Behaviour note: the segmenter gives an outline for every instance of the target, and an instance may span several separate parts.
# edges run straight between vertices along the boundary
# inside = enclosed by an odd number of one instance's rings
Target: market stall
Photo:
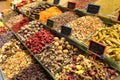
[[[98,14],[92,14],[85,11],[80,10],[80,8],[71,9],[58,5],[51,4],[45,1],[41,2],[31,2],[27,4],[22,5],[16,8],[11,12],[4,16],[0,23],[0,66],[6,80],[115,80],[119,80],[120,70],[120,53],[119,55],[120,49],[120,36],[119,31],[120,33],[119,23],[107,18],[103,17]],[[94,41],[101,46],[106,48],[106,52],[104,49],[100,55],[98,51],[102,49],[100,49],[93,53],[89,50],[90,40]],[[95,45],[92,49],[99,46]]]

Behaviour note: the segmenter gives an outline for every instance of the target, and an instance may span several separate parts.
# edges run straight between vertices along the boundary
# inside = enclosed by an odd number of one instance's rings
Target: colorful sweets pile
[[[47,10],[45,9],[52,7],[48,4],[42,3],[40,3],[35,9],[30,12],[35,13],[39,13],[41,11]]]
[[[58,8],[54,6],[52,7],[51,7],[45,10],[40,12],[39,15],[40,15],[39,20],[40,21],[43,23],[45,23],[47,20],[48,19],[54,16],[56,16],[62,14],[62,11]]]
[[[56,79],[57,80],[112,80],[118,76],[119,74],[113,69],[108,67],[103,63],[99,61],[91,59],[93,58],[91,57],[86,57],[82,55],[77,55],[79,56],[75,56],[71,57],[73,58],[71,62],[65,66],[63,67],[62,71],[61,71],[55,75]]]
[[[24,26],[19,30],[17,34],[18,34],[18,36],[23,40],[21,41],[26,41],[29,37],[33,35],[41,29],[43,28],[43,26],[40,22],[36,21],[33,21],[29,22],[29,24]]]
[[[35,54],[41,52],[43,49],[45,47],[49,44],[53,42],[54,36],[51,32],[45,29],[41,29],[41,30],[34,34],[33,36],[29,37],[29,39],[25,42],[27,43],[25,43],[28,48]]]
[[[35,64],[32,64],[27,67],[21,72],[13,77],[12,80],[52,80],[47,74],[46,72],[45,74],[45,72],[39,64],[33,63]]]
[[[32,3],[33,2],[38,0],[20,0],[22,1],[16,4],[16,5],[18,8],[25,5]]]
[[[94,40],[107,46],[106,53],[107,56],[117,61],[120,61],[120,25],[119,24],[115,24],[117,25],[114,25],[110,27],[103,28],[95,32],[90,39]]]
[[[15,54],[17,51],[21,51],[21,50],[20,46],[19,48],[20,44],[16,39],[11,39],[10,41],[5,43],[0,49],[0,64],[6,61],[7,59],[8,58]]]
[[[2,34],[0,36],[0,48],[7,42],[14,37],[14,36],[11,31],[6,32],[8,33]]]
[[[22,20],[14,25],[13,24],[12,30],[16,33],[22,28],[20,27],[24,27],[23,26],[28,24],[29,23],[29,19],[26,17],[25,16]]]
[[[32,64],[33,61],[32,60],[31,56],[26,53],[22,51],[19,51],[17,52],[12,56],[7,59],[2,65],[1,63],[2,70],[5,76],[6,80],[9,80],[15,76],[13,75],[19,74],[24,68],[30,66],[28,65]]]
[[[69,22],[70,21],[77,19],[79,16],[72,12],[68,12],[70,11],[66,12],[60,15],[52,17],[52,18],[49,19],[53,21],[54,21],[53,29],[58,30],[60,30],[62,25],[63,25]]]
[[[71,38],[73,38],[80,42],[89,37],[89,35],[95,31],[96,30],[105,26],[101,20],[97,17],[93,16],[84,16],[80,18],[79,18],[68,23],[66,25],[72,28],[72,34]]]
[[[67,41],[66,41],[64,37],[58,38],[59,37],[54,37],[54,41],[44,50],[39,54],[36,54],[36,57],[49,69],[52,74],[56,74],[55,73],[61,66],[65,64],[70,60],[72,56],[78,54],[78,49],[76,48]]]
[[[12,27],[15,25],[17,25],[15,24],[21,21],[22,21],[23,17],[24,18],[22,14],[21,14],[19,15],[18,15],[11,17],[10,18],[6,23],[7,26],[11,28]]]
[[[20,10],[19,8],[20,12],[24,13],[25,15],[28,10],[30,12],[40,4],[38,1],[34,2],[23,6],[21,8],[20,6]],[[41,2],[41,4],[42,4],[42,3]]]

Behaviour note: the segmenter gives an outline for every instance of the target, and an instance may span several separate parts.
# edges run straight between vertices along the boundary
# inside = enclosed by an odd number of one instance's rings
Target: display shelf
[[[34,12],[31,12],[35,10],[33,7],[32,11],[27,11],[29,12],[29,15],[26,15],[28,14],[21,12],[19,9],[16,11],[25,15],[31,19],[34,20],[36,20],[36,18],[32,17],[32,14],[35,16],[35,14],[39,15],[39,13],[33,13]],[[56,7],[62,11],[63,13],[67,11],[70,11],[64,7],[57,5]],[[49,5],[51,7],[49,8],[54,7],[54,5],[46,2],[44,2],[44,6],[45,5]],[[42,3],[43,3],[43,2],[39,2]],[[42,11],[44,11],[43,9]],[[41,12],[40,10],[39,12]],[[37,8],[37,7],[36,6],[36,8]],[[38,20],[38,19],[37,18],[37,20]]]
[[[119,67],[120,69],[120,65],[116,62],[115,61],[110,59],[110,58],[105,57],[105,61],[117,70],[120,71]],[[112,20],[99,15],[96,17],[99,17],[103,22],[105,24],[109,26],[116,24],[117,22]],[[85,44],[81,42],[80,44],[78,41],[77,41],[73,39],[69,39],[76,45],[78,45],[76,46],[83,50],[90,54],[92,54],[87,50],[87,46],[85,45],[83,45]],[[95,16],[93,14],[87,13],[83,11],[77,10],[74,11],[74,12],[81,17],[83,16],[90,15]],[[64,37],[69,38],[67,37],[63,35]],[[112,62],[111,65],[110,62],[111,62]],[[50,28],[49,25],[48,27]],[[87,39],[86,38],[86,40],[87,40]],[[80,45],[80,46],[79,47],[79,45]]]
[[[104,61],[117,70],[120,71],[120,63],[115,61],[116,60],[113,60],[107,57],[106,57],[102,60]],[[119,24],[119,23],[108,18],[106,18],[103,16],[97,15],[98,18],[99,17],[103,22],[103,23],[109,26],[111,26],[115,24]],[[79,42],[74,39],[69,39],[71,40],[78,45],[83,46],[80,48],[82,49],[88,53],[90,53],[87,49],[88,47],[84,44],[84,40],[83,42]],[[83,16],[91,15],[92,16],[97,16],[95,15],[88,13],[87,13],[83,11],[77,10],[73,11],[80,16],[82,17]],[[90,35],[85,41],[91,36],[94,32],[90,34]],[[67,36],[62,35],[65,37]],[[48,25],[48,27],[49,27],[49,26]],[[78,47],[79,47],[80,46],[78,46]]]
[[[106,57],[102,60],[104,61],[111,66],[117,70],[120,71],[120,62],[118,62],[114,60],[113,60],[110,58]],[[103,16],[98,15],[97,17],[98,17],[102,20],[104,24],[108,26],[108,27],[113,25],[116,24],[120,24],[120,23],[117,22]],[[76,10],[78,14],[82,14],[82,16],[91,15],[93,15],[88,13],[87,13],[83,11],[77,10]],[[87,45],[86,48],[88,48]],[[94,34],[94,33],[93,32],[93,34]],[[83,42],[83,44],[84,44],[84,43]]]
[[[43,68],[48,74],[49,72],[49,74],[53,80],[55,80],[55,78],[53,76],[44,66],[35,56],[30,50],[31,49],[27,48],[23,42],[22,40],[21,42],[21,40],[15,32],[4,23],[8,29],[11,31],[12,31],[12,32],[15,36],[21,43],[29,52],[36,60]],[[4,20],[2,21],[4,22]]]
[[[85,55],[92,55],[92,53],[91,53],[87,50],[87,46],[83,43],[82,42],[80,43],[77,41],[66,36],[62,34],[57,32],[58,31],[52,30],[50,30],[52,33],[59,37],[65,37],[66,40],[70,42],[70,43],[74,45],[78,48],[88,54]],[[14,33],[13,34],[18,38],[16,39],[20,39],[18,40],[24,45],[22,46],[26,46],[25,47],[30,53],[30,55],[31,53],[33,57],[38,61],[41,66],[42,64],[42,66],[46,71],[47,72],[48,72],[53,79],[54,80],[55,80],[54,74],[53,76],[50,71],[45,67],[41,61],[39,61],[37,57],[32,53],[30,49],[28,49],[28,48],[20,38],[12,29],[7,26],[9,29],[10,30]],[[113,60],[112,60],[109,58],[105,56],[106,57],[102,60],[105,62],[110,65],[110,66],[114,68],[118,71],[120,72],[120,67],[119,63],[118,63]],[[104,21],[104,23],[111,26],[111,25],[116,24],[116,22],[111,20],[98,15],[99,18]],[[79,15],[81,17],[87,15],[92,15],[79,10],[75,10],[75,13]],[[46,26],[47,29],[52,29],[48,26]],[[30,18],[29,15],[28,17]],[[5,22],[4,19],[3,21]],[[65,10],[66,12],[66,9]],[[62,67],[61,68],[62,70]]]

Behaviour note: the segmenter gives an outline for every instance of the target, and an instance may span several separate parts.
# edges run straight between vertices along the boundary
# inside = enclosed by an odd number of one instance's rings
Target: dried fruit
[[[44,47],[53,42],[54,36],[50,31],[43,29],[41,29],[41,30],[34,34],[33,36],[29,37],[29,39],[25,42],[27,43],[25,43],[28,48],[35,54],[41,52],[42,51]]]

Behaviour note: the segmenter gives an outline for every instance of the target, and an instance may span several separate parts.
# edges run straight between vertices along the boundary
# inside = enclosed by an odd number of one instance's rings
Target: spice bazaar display
[[[119,26],[118,24],[111,27],[105,27],[107,26],[99,17],[95,16],[80,14],[80,16],[75,13],[72,11],[65,12],[57,7],[58,6],[51,6],[44,3],[34,3],[38,5],[34,5],[31,3],[22,7],[24,7],[26,6],[25,11],[21,6],[21,10],[23,9],[25,13],[25,14],[29,11],[31,16],[32,15],[38,14],[37,18],[39,18],[38,20],[34,19],[30,20],[29,21],[30,17],[23,16],[22,14],[17,15],[10,18],[5,22],[10,29],[15,35],[14,37],[10,37],[9,41],[7,41],[1,46],[0,51],[0,65],[4,74],[6,78],[6,80],[56,80],[113,80],[117,77],[119,76],[119,72],[116,69],[115,65],[116,66],[117,64],[111,66],[115,68],[115,69],[114,69],[110,67],[112,63],[102,62],[106,60],[106,56],[105,55],[105,59],[94,58],[92,54],[89,52],[81,45],[78,43],[84,42],[85,44],[84,40],[87,40],[92,39],[101,43],[103,41],[110,47],[107,47],[110,53],[105,54],[111,58],[116,60],[119,61],[119,58],[116,58],[119,52],[119,42],[119,30]],[[72,28],[72,32],[71,36],[64,36],[64,35],[60,33],[61,27],[61,25],[64,25],[70,27],[68,28]],[[54,24],[52,28],[48,27],[51,25],[47,25],[43,24],[46,23],[48,19],[53,20]],[[3,43],[6,40],[2,40]],[[32,4],[31,6],[30,8],[30,4]],[[106,37],[107,39],[104,38]],[[49,75],[46,74],[48,73]]]
[[[21,28],[18,32],[17,34],[19,35],[22,40],[22,41],[26,41],[29,37],[33,35],[41,29],[42,29],[44,25],[43,26],[40,22],[36,21],[32,21],[30,22],[26,25]]]
[[[14,37],[11,31],[9,31],[3,34],[0,34],[0,48],[7,42]]]
[[[56,16],[62,14],[62,11],[58,8],[56,6],[52,6],[54,7],[51,7],[45,10],[40,12],[39,15],[40,15],[39,20],[40,22],[45,23],[47,20],[48,19],[54,16]]]
[[[35,54],[41,52],[44,48],[45,47],[53,41],[54,36],[50,31],[43,29],[42,29],[36,33],[34,33],[36,34],[32,36],[25,42],[27,43],[25,43],[28,48]]]
[[[20,7],[34,2],[38,0],[14,0],[13,4],[17,5],[15,6],[19,8],[20,8]]]
[[[21,72],[13,77],[12,80],[26,80],[24,79],[29,80],[52,80],[47,74],[46,76],[47,72],[46,74],[45,72],[39,64],[35,63],[33,64],[32,64],[27,67]]]
[[[71,38],[73,38],[79,42],[81,42],[85,39],[89,37],[91,33],[100,28],[105,27],[105,26],[101,20],[97,17],[93,16],[85,16],[81,17],[75,20],[71,21],[65,25],[67,25],[67,26],[72,28],[72,33]]]
[[[23,79],[29,79],[29,80],[34,78],[36,80],[39,78],[39,80],[45,79],[46,80],[53,80],[48,76],[50,75],[48,75],[44,72],[43,68],[39,68],[42,67],[37,63],[35,63],[34,59],[31,57],[28,51],[24,50],[23,50],[22,46],[23,47],[20,43],[20,42],[15,39],[12,39],[8,42],[4,44],[6,45],[2,45],[4,46],[0,49],[1,54],[0,52],[0,65],[2,69],[2,71],[4,75],[6,80],[10,80]],[[37,75],[33,72],[35,71],[38,75]],[[21,71],[23,72],[25,73],[21,73]],[[31,71],[32,68],[33,71]],[[27,75],[24,74],[27,73]],[[18,76],[21,75],[20,77]],[[29,74],[29,78],[28,76]],[[30,71],[30,74],[29,72]]]
[[[118,74],[114,69],[110,68],[103,63],[92,59],[92,57],[88,56],[90,57],[86,57],[82,55],[77,55],[79,56],[74,56],[72,57],[72,61],[63,67],[64,68],[55,75],[56,79],[57,80],[112,80],[116,78],[114,77],[118,75]]]
[[[33,18],[34,15],[32,14],[36,13],[40,13],[38,12],[45,10],[50,7],[52,6],[46,3],[38,2],[34,2],[29,4],[28,4],[24,6],[23,6],[19,9],[20,11],[21,12],[25,14],[27,14],[28,11]]]
[[[120,50],[119,52],[120,48],[120,45],[119,47],[120,43],[120,27],[119,29],[120,25],[118,24],[114,25],[113,26],[100,29],[93,34],[91,38],[90,36],[90,39],[94,40],[107,46],[106,54],[105,55],[117,61],[120,61],[120,52],[119,54]]]
[[[52,43],[44,50],[40,53],[38,54],[36,54],[36,56],[45,66],[46,67],[49,69],[52,74],[55,74],[55,72],[70,60],[72,56],[78,54],[77,51],[78,53],[78,48],[77,48],[72,45],[67,41],[66,41],[64,37],[58,38],[59,37],[54,37],[54,39]]]
[[[77,15],[73,12],[67,11],[68,12],[64,12],[63,14],[55,16],[49,19],[55,22],[54,23],[54,24],[52,28],[58,31],[59,30],[60,30],[62,25],[64,25],[70,21],[77,19],[79,16]]]

